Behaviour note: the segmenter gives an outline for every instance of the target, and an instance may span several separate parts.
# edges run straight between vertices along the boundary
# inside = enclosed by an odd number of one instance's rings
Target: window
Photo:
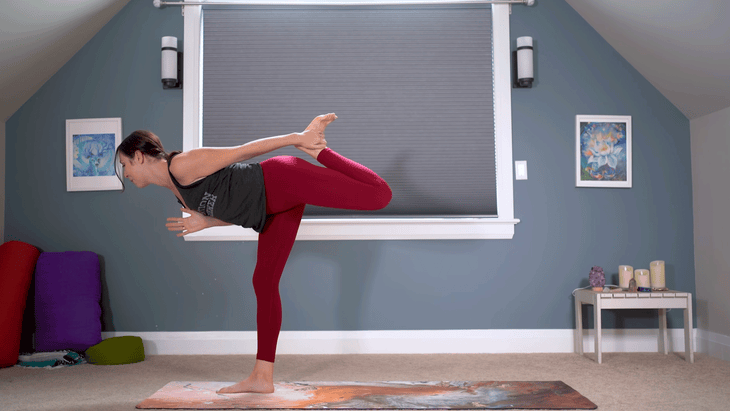
[[[381,214],[362,216],[313,207],[304,220],[297,239],[407,239],[512,238],[516,221],[513,217],[512,192],[508,6],[456,6],[402,7],[266,8],[225,9],[185,7],[185,41],[184,150],[205,146],[241,144],[253,139],[302,129],[311,119],[314,108],[320,106],[323,113],[335,106],[343,126],[329,140],[337,139],[336,150],[372,168],[392,184],[395,199]],[[423,133],[419,129],[435,131],[424,139],[438,143],[439,136],[448,133],[448,122],[459,131],[454,134],[473,139],[456,145],[472,145],[456,163],[477,169],[474,182],[465,184],[483,190],[453,191],[456,184],[442,177],[440,197],[467,199],[461,202],[423,201],[433,193],[418,193],[417,187],[439,181],[427,172],[448,166],[435,157],[429,164],[429,153],[418,159],[418,139]],[[453,75],[453,71],[474,71],[489,64],[491,59],[470,48],[475,41],[450,43],[443,37],[470,25],[487,37],[494,37],[494,117],[491,112],[491,96],[478,87],[492,80],[486,76]],[[186,236],[186,240],[256,240],[257,233],[240,227],[219,227]],[[341,38],[326,43],[337,49],[307,61],[314,38],[350,37],[354,47]],[[230,84],[231,67],[246,65],[245,75],[253,77],[247,82]],[[333,79],[331,88],[317,95],[302,88],[325,78]],[[390,123],[372,125],[369,136],[356,135],[378,118],[378,110],[388,110]],[[405,172],[392,169],[398,161],[424,163],[425,169]],[[475,11],[481,12],[484,20],[493,19],[493,27],[474,19]],[[440,138],[443,145],[439,150],[453,149],[453,142]],[[496,160],[479,161],[484,155],[493,153],[496,144]],[[488,117],[489,121],[459,121],[465,118]],[[413,181],[414,174],[426,174],[424,181]],[[408,81],[397,84],[390,80],[406,76]],[[366,84],[365,88],[351,89],[350,83]],[[290,152],[278,151],[270,155],[299,153],[294,149]],[[453,26],[443,25],[460,18],[464,20]],[[361,34],[368,27],[376,27],[371,34]],[[389,141],[394,134],[403,137],[397,142]],[[218,43],[227,43],[223,50],[212,45]],[[206,37],[212,42],[200,47]],[[202,75],[209,88],[203,89]],[[342,100],[351,106],[343,110]],[[324,58],[328,64],[315,65]],[[449,18],[438,19],[445,12]],[[256,123],[256,129],[246,129]]]

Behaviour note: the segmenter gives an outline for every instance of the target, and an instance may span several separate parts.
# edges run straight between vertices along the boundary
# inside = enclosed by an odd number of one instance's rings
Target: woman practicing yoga
[[[166,154],[158,137],[149,131],[135,131],[121,143],[116,154],[124,169],[124,176],[140,188],[152,184],[171,189],[189,217],[168,217],[166,227],[171,231],[179,231],[179,237],[213,226],[240,225],[259,232],[256,266],[253,275],[253,285],[257,301],[257,333],[258,349],[254,369],[248,378],[234,385],[220,389],[218,393],[235,393],[246,392],[269,393],[274,392],[273,373],[276,347],[282,319],[279,282],[298,230],[306,204],[335,208],[358,210],[375,210],[384,208],[391,201],[392,193],[387,183],[373,171],[338,154],[326,146],[323,130],[338,117],[333,113],[316,117],[303,132],[260,139],[232,148],[204,148]],[[288,156],[273,157],[260,163],[244,164],[239,162],[291,145],[310,155],[325,167],[317,166],[296,157]]]

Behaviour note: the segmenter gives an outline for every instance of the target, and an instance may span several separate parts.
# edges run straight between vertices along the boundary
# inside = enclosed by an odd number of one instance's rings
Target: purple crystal
[[[592,266],[589,276],[589,280],[591,287],[603,287],[605,284],[605,277],[603,269],[599,266]]]

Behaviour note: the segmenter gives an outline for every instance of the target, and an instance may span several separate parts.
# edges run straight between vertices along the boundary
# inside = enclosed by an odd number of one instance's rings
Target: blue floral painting
[[[622,122],[580,122],[579,130],[580,136],[580,181],[612,181],[623,182],[627,181],[627,124]]]
[[[106,133],[104,134],[89,134],[73,135],[73,177],[84,177],[115,176],[114,160],[115,152],[115,133]]]

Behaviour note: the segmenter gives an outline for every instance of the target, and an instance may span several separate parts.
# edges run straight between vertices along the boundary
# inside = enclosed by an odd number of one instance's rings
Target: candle
[[[660,260],[652,261],[650,264],[651,288],[666,288],[665,275],[665,262]]]
[[[624,265],[620,265],[618,273],[619,273],[619,287],[624,289],[628,289],[630,280],[634,277],[633,266]]]
[[[636,281],[637,287],[646,288],[650,288],[651,286],[650,279],[649,270],[645,269],[638,269],[634,271],[634,277]]]

